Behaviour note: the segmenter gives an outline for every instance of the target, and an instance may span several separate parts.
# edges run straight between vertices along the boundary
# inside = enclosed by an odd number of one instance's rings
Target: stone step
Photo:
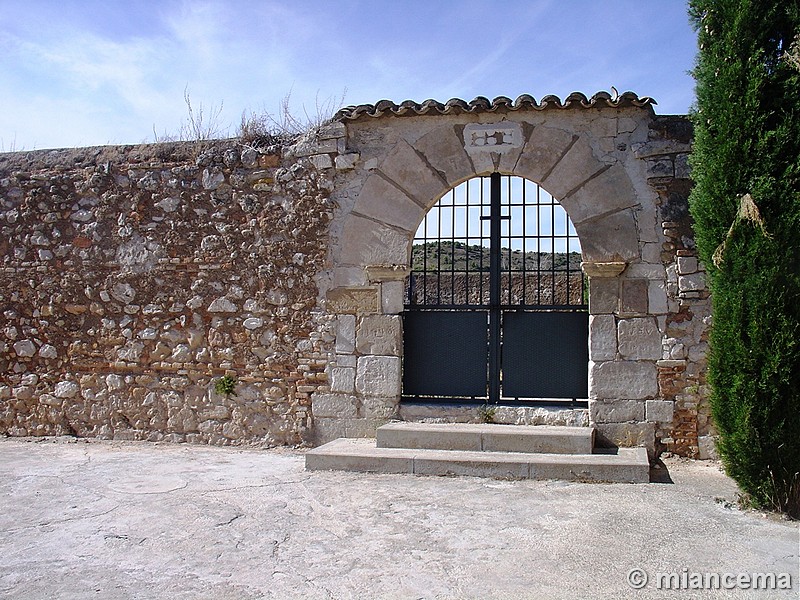
[[[585,427],[537,426],[449,423],[443,424],[403,422],[385,424],[377,429],[377,446],[383,448],[431,449],[494,452],[547,453],[560,454],[592,454],[595,428]]]
[[[337,470],[382,473],[403,473],[423,475],[458,475],[518,479],[553,479],[575,481],[643,483],[649,482],[649,462],[645,448],[619,448],[612,453],[574,454],[467,451],[376,447],[374,438],[355,439],[341,438],[306,452],[306,470]]]

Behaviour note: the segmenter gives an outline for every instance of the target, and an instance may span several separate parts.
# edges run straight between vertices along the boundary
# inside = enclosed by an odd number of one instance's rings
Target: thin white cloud
[[[118,42],[83,33],[77,36],[45,45],[29,41],[21,41],[19,45],[21,51],[38,63],[40,68],[54,78],[82,93],[87,91],[96,92],[105,89],[124,101],[129,107],[139,111],[146,111],[162,102],[157,89],[148,81],[155,73],[153,67],[160,57],[159,41],[139,39],[125,42]]]
[[[492,48],[475,65],[454,79],[449,81],[443,86],[445,90],[461,90],[476,81],[482,81],[500,62],[509,52],[513,48],[519,45],[519,41],[526,35],[530,36],[537,19],[547,11],[552,5],[552,0],[541,0],[527,6],[525,10],[513,15],[514,19],[509,19],[499,33],[486,31],[485,36],[487,40],[493,40],[491,45],[485,41],[477,46],[476,50],[481,50],[485,47]],[[480,55],[477,51],[472,55]]]
[[[680,113],[680,97],[692,98],[683,45],[692,53],[694,40],[686,35],[679,10],[665,0],[597,7],[596,3],[547,0],[508,0],[501,8],[467,0],[455,7],[391,5],[375,11],[370,3],[360,0],[286,2],[277,0],[162,0],[145,9],[138,3],[112,5],[83,0],[66,6],[50,4],[32,12],[18,8],[12,17],[0,15],[0,138],[40,147],[72,143],[139,142],[152,135],[154,124],[160,133],[175,133],[186,116],[183,94],[188,87],[193,103],[209,109],[224,102],[223,124],[237,124],[243,108],[278,113],[281,99],[291,92],[292,109],[299,115],[316,113],[316,105],[347,92],[345,103],[375,102],[383,97],[395,100],[503,95],[590,92],[613,85],[658,97],[660,89],[676,105],[669,110]],[[669,13],[670,22],[653,21],[653,16]]]
[[[183,46],[204,59],[213,59],[218,52],[221,33],[226,26],[227,14],[219,4],[208,2],[182,2],[177,10],[166,16],[165,22],[173,38]]]

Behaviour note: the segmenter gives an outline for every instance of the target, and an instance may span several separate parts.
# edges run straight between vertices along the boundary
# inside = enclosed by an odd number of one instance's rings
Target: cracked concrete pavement
[[[668,459],[665,466],[673,482],[639,485],[497,480],[304,471],[303,451],[284,449],[271,450],[59,439],[0,439],[0,597],[19,599],[123,599],[178,598],[250,599],[651,598],[798,598],[800,538],[798,524],[735,508],[736,487],[713,463]],[[794,589],[770,592],[657,590],[653,581],[657,572],[681,572],[685,567],[691,572],[790,572]],[[649,585],[637,592],[626,583],[626,574],[637,567],[651,575]]]

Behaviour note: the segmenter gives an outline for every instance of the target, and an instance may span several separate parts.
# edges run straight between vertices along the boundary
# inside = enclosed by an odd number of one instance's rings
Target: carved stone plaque
[[[330,290],[327,294],[327,304],[330,312],[338,314],[375,314],[379,312],[378,291],[377,287],[351,288],[345,288],[341,287]]]
[[[463,132],[465,148],[469,153],[488,152],[500,153],[523,147],[523,137],[521,124],[512,122],[501,122],[493,124],[470,124],[466,125]]]

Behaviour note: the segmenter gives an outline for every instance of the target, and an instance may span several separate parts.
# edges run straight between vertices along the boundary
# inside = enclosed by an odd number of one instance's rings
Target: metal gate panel
[[[502,356],[502,396],[512,398],[556,398],[585,399],[588,395],[588,312],[535,312],[515,311],[503,313]]]
[[[487,347],[488,343],[487,313],[483,311],[462,312],[440,311],[408,311],[403,314],[404,342],[403,395],[442,397],[485,397],[487,393],[488,377]]]

